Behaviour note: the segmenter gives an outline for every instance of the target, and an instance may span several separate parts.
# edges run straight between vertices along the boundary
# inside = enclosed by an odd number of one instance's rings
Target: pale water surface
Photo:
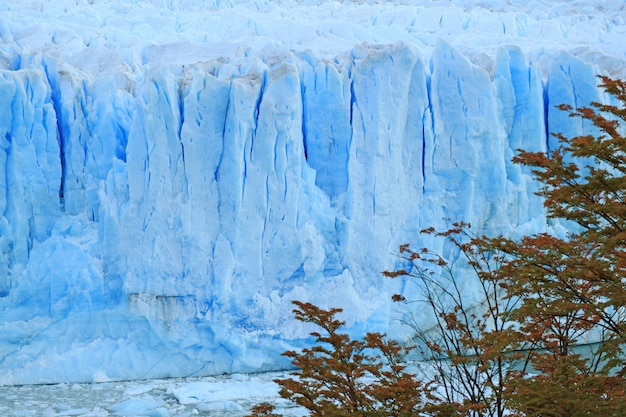
[[[288,416],[304,416],[305,411],[278,397],[278,387],[272,379],[285,377],[286,373],[265,373],[252,375],[239,374],[215,377],[163,379],[154,380],[111,382],[84,384],[65,384],[10,386],[0,386],[0,416],[35,416],[39,417],[78,416],[90,417],[123,416],[177,417],[196,416],[245,416],[252,405],[265,401],[276,405],[279,413]]]

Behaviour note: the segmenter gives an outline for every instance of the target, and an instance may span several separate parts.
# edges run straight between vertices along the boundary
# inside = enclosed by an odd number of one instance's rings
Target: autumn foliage
[[[311,348],[306,348],[299,352],[289,351],[284,353],[298,369],[294,377],[275,381],[281,386],[280,396],[291,400],[310,411],[310,416],[411,416],[418,415],[428,407],[431,389],[406,370],[406,366],[403,362],[405,353],[412,347],[404,347],[378,333],[368,333],[361,339],[352,339],[340,330],[345,323],[335,318],[341,309],[324,310],[311,304],[296,301],[295,317],[299,320],[316,324],[321,331],[311,333],[317,344]],[[264,409],[268,411],[268,405],[264,404]],[[256,413],[256,415],[272,415]]]
[[[434,324],[427,327],[406,315],[403,320],[415,330],[414,346],[406,348],[374,332],[356,340],[339,331],[343,323],[337,319],[338,309],[325,310],[297,301],[296,318],[317,325],[322,331],[313,334],[317,344],[311,348],[284,353],[298,369],[293,377],[277,381],[281,388],[280,395],[306,408],[312,416],[522,416],[531,417],[626,416],[626,82],[603,78],[601,85],[616,104],[592,103],[590,108],[559,107],[574,117],[588,121],[595,128],[594,134],[569,138],[557,134],[558,146],[546,152],[519,152],[513,162],[529,167],[540,184],[547,215],[571,231],[564,237],[544,232],[514,240],[505,236],[488,237],[474,234],[469,224],[456,223],[447,231],[425,230],[421,232],[452,244],[462,256],[452,263],[433,251],[401,245],[398,255],[406,260],[406,268],[383,272],[390,279],[401,277],[416,280],[423,291],[412,299],[396,294],[393,299],[411,309],[431,311]],[[407,371],[403,355],[410,349],[420,353],[427,371],[419,375]],[[480,291],[482,303],[470,303],[464,298],[461,284],[471,280]],[[266,404],[252,415],[274,416],[272,406]]]
[[[440,255],[425,248],[415,252],[407,245],[401,245],[399,255],[414,265],[411,270],[387,271],[383,273],[386,277],[410,276],[421,284],[422,292],[412,301],[398,294],[392,298],[397,302],[419,306],[420,312],[431,311],[435,325],[423,325],[423,320],[404,318],[405,322],[413,328],[421,356],[426,362],[424,376],[437,387],[437,403],[453,407],[461,416],[506,416],[506,401],[507,377],[513,369],[524,369],[530,361],[528,352],[524,351],[522,337],[510,315],[519,301],[504,296],[502,289],[504,282],[496,273],[502,266],[506,255],[496,250],[488,250],[479,246],[484,238],[472,235],[469,224],[455,223],[452,229],[439,233],[430,228],[421,233],[444,239],[455,247],[463,255],[466,271],[463,275],[464,282],[478,288],[482,302],[478,305],[472,300],[465,299],[459,278],[459,272]]]

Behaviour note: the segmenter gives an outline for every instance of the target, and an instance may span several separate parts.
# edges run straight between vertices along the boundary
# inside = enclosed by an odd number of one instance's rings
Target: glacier
[[[289,363],[279,353],[306,342],[309,329],[291,318],[291,300],[309,301],[324,307],[342,307],[352,331],[377,330],[403,335],[392,293],[415,294],[412,282],[385,280],[379,272],[398,266],[397,247],[407,242],[445,252],[439,241],[418,240],[421,228],[445,228],[449,221],[469,221],[477,231],[517,235],[545,230],[549,226],[529,171],[510,162],[517,149],[540,151],[554,147],[553,132],[571,136],[589,132],[591,127],[555,109],[560,103],[582,106],[607,99],[598,88],[597,74],[622,75],[626,56],[622,45],[625,10],[585,11],[558,22],[562,6],[532,1],[520,10],[473,8],[434,7],[420,1],[383,5],[373,2],[256,2],[254,7],[238,2],[155,1],[124,2],[92,1],[27,2],[21,7],[4,4],[0,25],[0,332],[0,385],[156,378],[284,369]],[[579,45],[591,31],[594,44]],[[539,33],[551,40],[538,42]]]

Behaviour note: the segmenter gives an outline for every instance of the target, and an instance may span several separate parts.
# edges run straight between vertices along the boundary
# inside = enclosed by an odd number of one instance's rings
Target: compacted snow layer
[[[382,279],[381,271],[402,266],[395,249],[406,241],[454,257],[455,252],[435,240],[418,240],[418,230],[428,227],[446,228],[448,220],[470,222],[480,232],[520,234],[561,227],[547,223],[529,171],[509,162],[517,149],[546,150],[554,146],[553,132],[573,135],[591,132],[589,125],[569,118],[554,106],[563,103],[579,106],[606,99],[597,88],[597,74],[622,75],[625,67],[625,11],[621,2],[530,2],[362,1],[174,1],[39,0],[0,3],[0,385],[155,378],[275,370],[288,365],[282,351],[306,343],[309,329],[291,318],[292,300],[310,301],[325,307],[342,307],[352,333],[381,329],[401,339],[409,330],[397,324],[400,313],[389,299],[394,292],[415,299],[417,289],[411,281]],[[463,290],[471,301],[475,290],[469,282]]]
[[[333,59],[360,44],[388,44],[403,41],[416,45],[424,54],[441,40],[453,43],[460,50],[478,60],[493,60],[500,45],[515,44],[530,52],[533,61],[559,50],[571,52],[616,71],[623,69],[625,24],[624,3],[617,1],[495,0],[216,0],[24,0],[19,2],[0,2],[3,17],[0,35],[7,48],[5,61],[15,60],[10,51],[15,46],[27,53],[42,52],[59,58],[80,70],[91,74],[132,71],[145,64],[162,63],[182,65],[239,58],[259,57],[264,60],[279,59],[285,51],[306,52],[316,57]]]

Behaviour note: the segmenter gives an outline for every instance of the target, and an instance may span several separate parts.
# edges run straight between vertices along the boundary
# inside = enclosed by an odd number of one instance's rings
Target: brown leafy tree
[[[403,276],[418,280],[421,287],[421,295],[410,301],[400,295],[394,295],[394,301],[417,305],[419,312],[430,311],[434,319],[434,325],[425,327],[421,320],[408,318],[404,321],[414,329],[419,352],[426,361],[424,374],[438,389],[438,401],[456,409],[458,413],[468,416],[490,416],[501,417],[506,414],[504,395],[506,376],[515,368],[526,368],[529,356],[520,349],[522,343],[514,322],[509,316],[518,301],[504,296],[497,273],[505,259],[499,251],[482,248],[483,238],[472,234],[470,226],[464,223],[456,223],[453,228],[444,232],[436,232],[431,228],[420,233],[443,238],[463,255],[462,262],[466,267],[462,282],[479,288],[479,299],[465,299],[459,278],[461,272],[440,255],[425,248],[416,251],[405,245],[400,246],[400,256],[410,262],[411,268],[382,272],[386,276],[392,278]]]
[[[532,417],[556,417],[567,416],[572,417],[595,416],[626,416],[626,405],[623,398],[626,393],[623,379],[619,377],[587,372],[585,361],[578,353],[563,356],[541,355],[534,359],[534,363],[538,372],[529,378],[515,378],[508,381],[508,388],[513,394],[508,397],[508,406],[510,411],[517,410],[515,416]]]
[[[275,413],[275,406],[269,403],[266,402],[251,406],[251,414],[246,417],[280,417],[280,415]]]
[[[341,309],[324,310],[311,304],[294,301],[297,308],[293,311],[297,320],[317,325],[322,330],[310,334],[315,338],[316,345],[298,352],[288,351],[284,353],[298,369],[291,378],[275,380],[281,386],[280,395],[307,409],[311,416],[352,416],[373,417],[430,415],[443,417],[452,416],[447,407],[434,405],[430,387],[416,378],[414,374],[407,371],[404,356],[411,347],[404,347],[378,333],[368,333],[361,339],[353,339],[339,330],[346,323],[335,318]],[[267,404],[262,404],[252,409],[253,417],[273,417],[274,406]]]
[[[616,99],[617,105],[592,104],[592,108],[559,107],[573,116],[587,119],[597,130],[597,134],[568,138],[557,134],[559,146],[547,153],[520,152],[513,161],[530,167],[542,186],[540,193],[544,198],[548,216],[567,225],[573,232],[564,238],[545,233],[525,237],[518,241],[502,237],[473,236],[464,244],[455,237],[470,234],[469,226],[463,224],[439,235],[450,238],[467,258],[484,288],[493,288],[484,292],[485,300],[509,301],[508,308],[495,310],[495,317],[489,317],[490,305],[482,317],[491,323],[486,327],[472,316],[467,319],[467,307],[458,296],[451,309],[433,308],[441,319],[436,335],[451,334],[466,349],[449,349],[446,344],[444,352],[457,372],[459,363],[475,360],[477,364],[486,362],[481,357],[489,351],[484,343],[495,339],[502,353],[494,355],[507,363],[510,352],[526,352],[525,363],[533,366],[513,366],[497,373],[499,385],[487,384],[493,397],[483,396],[485,403],[502,401],[502,407],[495,406],[497,415],[514,411],[527,416],[623,415],[624,405],[623,393],[626,362],[624,351],[626,323],[626,138],[623,134],[626,120],[626,86],[625,82],[602,78],[602,87]],[[422,251],[414,252],[402,245],[399,250],[411,260],[424,261]],[[487,361],[486,374],[471,377],[468,381],[482,380],[493,374],[498,365]],[[437,297],[457,285],[436,284]],[[411,272],[397,271],[391,275],[406,273],[425,280],[420,269],[414,267]],[[444,260],[436,258],[425,261],[451,269]],[[464,390],[465,402],[474,403],[473,390]],[[426,344],[436,354],[442,349],[438,344]],[[478,416],[491,409],[483,405]],[[497,262],[492,269],[489,264],[494,258]],[[430,285],[425,292],[432,298]]]
[[[568,138],[558,134],[559,147],[547,153],[521,152],[514,161],[529,167],[542,185],[540,193],[545,199],[548,216],[574,225],[575,232],[564,238],[543,234],[525,237],[519,243],[503,238],[485,241],[488,248],[496,248],[508,254],[510,260],[498,271],[499,279],[505,280],[506,295],[520,300],[515,316],[526,339],[540,348],[533,361],[538,374],[531,379],[511,381],[511,398],[515,408],[525,415],[550,415],[537,413],[536,407],[542,400],[544,408],[554,401],[551,397],[552,388],[560,384],[576,412],[564,411],[557,415],[623,415],[624,403],[623,395],[626,360],[624,349],[626,334],[626,138],[622,133],[626,118],[626,83],[602,77],[602,87],[616,99],[617,105],[592,104],[590,108],[573,109],[567,106],[559,107],[573,116],[589,120],[597,130],[597,134]],[[602,403],[611,407],[600,412]],[[532,398],[534,406],[523,400]],[[586,409],[592,414],[580,414]]]
[[[309,303],[296,302],[295,317],[300,321],[312,323],[321,328],[322,332],[311,332],[317,344],[311,348],[305,348],[301,352],[289,351],[284,353],[299,370],[296,372],[297,378],[290,378],[276,381],[281,387],[280,395],[295,402],[309,410],[312,416],[411,416],[423,411],[424,402],[429,393],[428,387],[416,379],[413,374],[407,372],[402,360],[406,350],[396,342],[387,340],[380,333],[367,333],[363,339],[353,339],[338,330],[346,323],[335,318],[340,309],[323,310]]]

